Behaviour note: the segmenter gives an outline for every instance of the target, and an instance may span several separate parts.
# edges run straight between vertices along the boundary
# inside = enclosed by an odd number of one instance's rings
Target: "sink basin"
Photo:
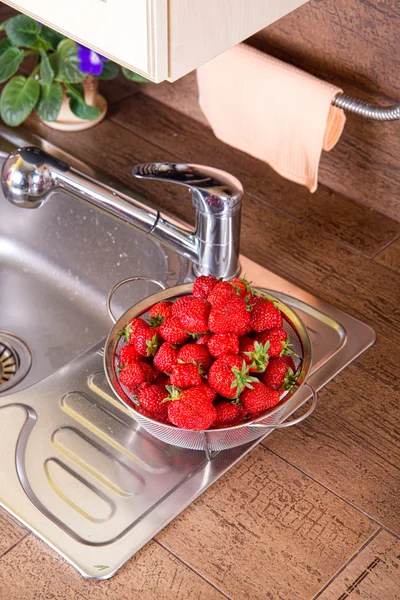
[[[107,294],[115,283],[127,277],[138,275],[147,276],[160,280],[170,286],[183,281],[188,267],[187,261],[143,233],[60,192],[56,192],[43,207],[32,210],[24,210],[9,203],[0,192],[0,355],[2,340],[7,347],[11,337],[2,338],[2,332],[8,332],[26,344],[26,360],[32,359],[31,369],[21,381],[13,385],[11,376],[7,386],[0,385],[0,396],[23,389],[48,376],[104,338],[112,326],[106,307]],[[117,291],[113,310],[117,315],[139,300],[159,289],[155,284],[140,281],[128,284]],[[16,349],[17,355],[24,353],[23,346]]]

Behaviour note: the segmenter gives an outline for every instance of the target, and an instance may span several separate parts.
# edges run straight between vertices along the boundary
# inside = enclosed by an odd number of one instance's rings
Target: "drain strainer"
[[[21,339],[14,335],[8,332],[0,331],[0,395],[16,385],[26,376],[30,368],[32,360],[30,350]]]

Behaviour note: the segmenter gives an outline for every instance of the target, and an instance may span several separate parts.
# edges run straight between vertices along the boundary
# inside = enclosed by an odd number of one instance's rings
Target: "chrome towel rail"
[[[332,105],[340,108],[348,112],[356,114],[366,119],[378,121],[392,121],[400,119],[400,104],[385,107],[381,107],[377,105],[359,100],[345,94],[339,93],[332,99]]]

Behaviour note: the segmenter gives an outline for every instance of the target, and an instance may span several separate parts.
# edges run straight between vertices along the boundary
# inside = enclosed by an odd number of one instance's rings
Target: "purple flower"
[[[89,75],[96,76],[100,75],[103,69],[103,61],[106,61],[107,59],[94,51],[79,44],[78,45],[78,50],[77,54],[79,61],[79,67],[82,72]]]

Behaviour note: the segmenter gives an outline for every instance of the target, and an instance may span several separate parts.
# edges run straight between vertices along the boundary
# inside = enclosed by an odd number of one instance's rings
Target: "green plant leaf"
[[[39,23],[26,15],[21,14],[9,19],[5,26],[5,30],[8,37],[14,45],[19,46],[30,47],[34,45],[40,33],[41,29]]]
[[[2,39],[0,43],[0,56],[2,56],[8,48],[12,47],[12,42],[6,37]]]
[[[15,74],[19,67],[24,57],[23,51],[13,46],[5,48],[5,51],[0,54],[0,83],[4,82],[10,77]]]
[[[41,29],[40,35],[45,41],[49,43],[54,50],[56,49],[58,45],[62,40],[66,39],[65,36],[54,30],[44,25],[43,25]]]
[[[40,50],[44,50],[46,53],[52,50],[52,47],[50,43],[40,37],[38,37],[36,41],[32,46],[32,48],[33,48],[40,51]]]
[[[44,84],[50,85],[52,83],[54,76],[54,72],[50,63],[49,57],[46,52],[42,49],[40,49],[40,54],[41,58],[40,69],[41,78]]]
[[[38,81],[31,77],[27,79],[22,76],[16,76],[7,83],[2,93],[0,101],[0,114],[4,122],[10,126],[18,126],[27,118],[35,106],[39,98],[40,88]]]
[[[77,45],[73,40],[65,39],[59,43],[57,48],[58,62],[58,68],[56,78],[57,81],[68,83],[77,83],[82,81],[86,78],[86,74],[82,73],[79,68],[79,60],[77,56]]]
[[[117,76],[119,68],[117,64],[111,61],[104,61],[103,64],[103,69],[101,73],[98,77],[100,79],[107,80],[115,78]]]
[[[87,105],[84,100],[83,86],[79,85],[74,85],[66,84],[67,94],[69,98],[69,102],[71,111],[78,117],[82,119],[89,120],[93,120],[100,116],[101,112],[99,108],[92,106]]]
[[[36,109],[39,116],[46,121],[52,121],[56,120],[60,112],[63,98],[63,93],[61,84],[57,82],[54,82],[49,85],[41,83],[40,88],[40,97]]]
[[[6,23],[7,25],[8,20],[6,20],[1,23],[0,24],[0,31],[4,31],[5,29]]]
[[[133,81],[140,83],[151,83],[150,80],[149,80],[134,72],[124,67],[120,67],[125,77],[130,80]]]
[[[68,98],[69,97],[74,97],[79,100],[83,102],[85,102],[85,98],[84,94],[85,94],[83,85],[81,83],[73,84],[65,83],[67,84],[64,84],[67,91]]]
[[[78,117],[85,120],[93,120],[99,117],[101,113],[100,109],[96,107],[87,105],[85,102],[80,101],[73,97],[70,97],[70,107],[72,112]]]

